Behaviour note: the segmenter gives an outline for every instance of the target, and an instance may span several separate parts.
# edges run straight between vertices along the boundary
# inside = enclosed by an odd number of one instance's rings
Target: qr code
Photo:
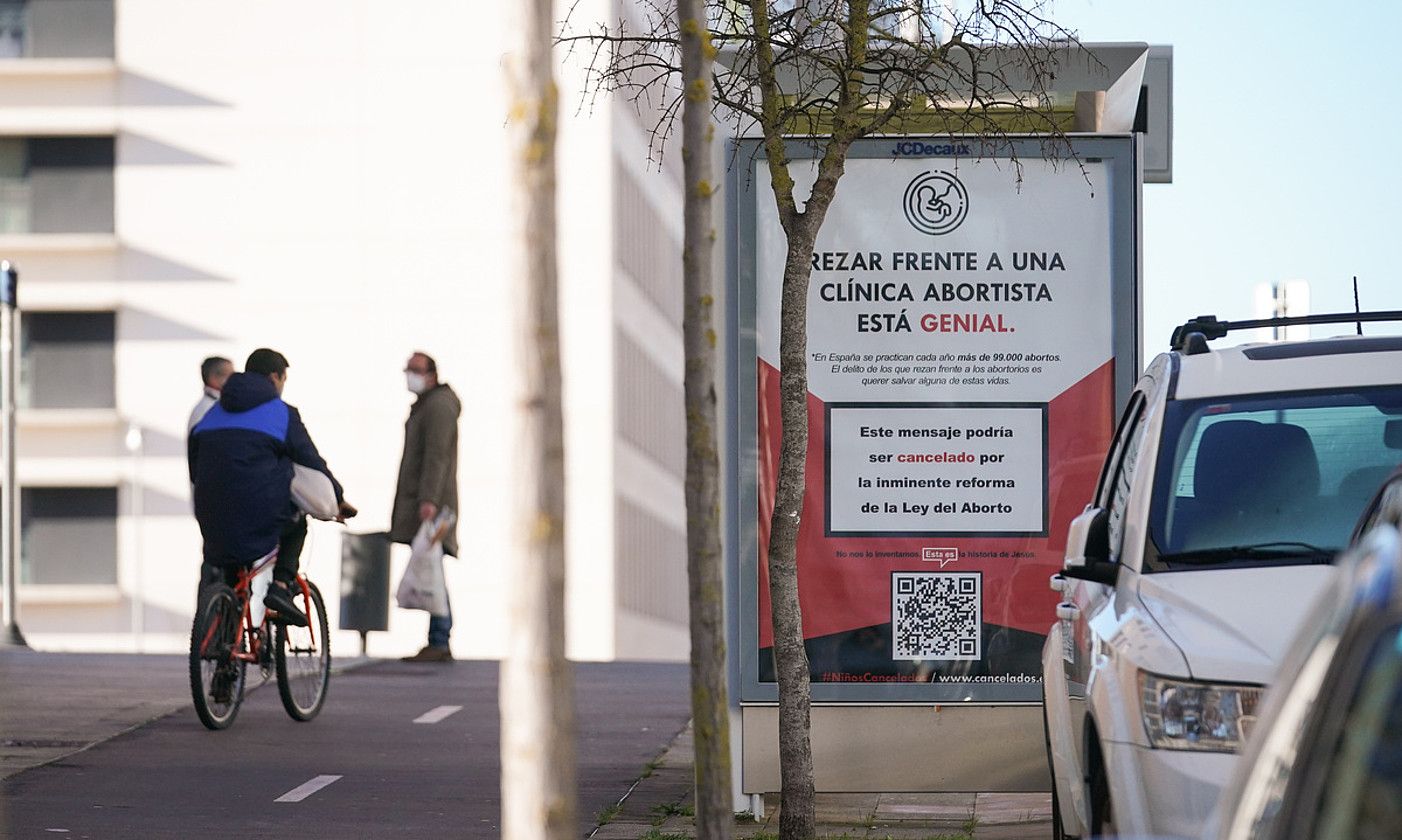
[[[897,660],[979,660],[982,656],[981,634],[982,618],[981,577],[980,573],[892,573],[892,612],[893,658]]]

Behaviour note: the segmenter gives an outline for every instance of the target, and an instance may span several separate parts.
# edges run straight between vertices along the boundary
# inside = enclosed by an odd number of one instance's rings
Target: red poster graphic
[[[940,681],[947,677],[1039,675],[1041,641],[1054,620],[1056,598],[1047,581],[1061,566],[1067,525],[1091,498],[1106,448],[1113,433],[1113,362],[1107,362],[1046,405],[1046,527],[1044,536],[980,536],[835,537],[825,534],[826,480],[826,414],[823,402],[809,395],[810,426],[805,498],[797,550],[800,595],[814,681],[824,682],[875,681]],[[761,681],[772,681],[768,649],[772,644],[767,556],[780,442],[778,372],[761,360],[758,365],[759,539],[759,627]],[[946,604],[968,603],[968,610],[900,610],[902,581],[910,580],[907,595],[941,599]],[[958,488],[930,490],[926,496],[932,504],[958,501]],[[900,642],[915,633],[933,636],[935,641],[922,648]],[[960,634],[977,633],[971,648]]]

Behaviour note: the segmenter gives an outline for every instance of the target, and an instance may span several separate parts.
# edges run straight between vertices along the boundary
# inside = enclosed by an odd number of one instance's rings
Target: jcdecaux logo
[[[917,140],[913,141],[901,141],[896,143],[891,154],[898,156],[923,156],[958,155],[971,155],[971,148],[966,144],[944,143],[934,143]]]

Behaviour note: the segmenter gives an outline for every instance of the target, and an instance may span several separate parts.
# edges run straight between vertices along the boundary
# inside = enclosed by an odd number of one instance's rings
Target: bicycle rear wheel
[[[324,704],[330,674],[329,624],[321,594],[315,584],[307,582],[310,597],[293,594],[308,616],[308,624],[304,628],[281,623],[277,628],[276,669],[279,694],[286,712],[297,721],[309,721],[317,715]]]
[[[243,698],[245,683],[245,663],[232,657],[238,641],[242,611],[232,590],[226,585],[215,585],[203,589],[192,627],[189,660],[190,684],[196,712],[203,725],[212,730],[225,729],[234,721]]]

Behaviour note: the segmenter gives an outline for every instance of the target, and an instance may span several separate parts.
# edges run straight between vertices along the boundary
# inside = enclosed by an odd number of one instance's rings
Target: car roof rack
[[[1355,323],[1360,324],[1364,322],[1402,321],[1402,310],[1370,312],[1352,312],[1233,321],[1222,321],[1211,315],[1201,315],[1176,328],[1171,336],[1170,349],[1190,356],[1208,351],[1207,341],[1226,336],[1229,332],[1238,330],[1301,325]]]

